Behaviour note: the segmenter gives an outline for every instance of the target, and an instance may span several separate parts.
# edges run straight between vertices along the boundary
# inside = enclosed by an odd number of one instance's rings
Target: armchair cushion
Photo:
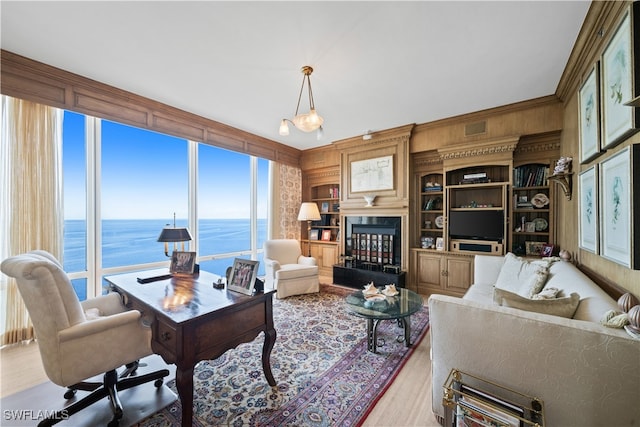
[[[276,297],[281,298],[292,295],[317,292],[319,291],[319,283],[317,262],[315,258],[302,255],[300,245],[298,241],[293,239],[276,239],[265,241],[264,246],[265,280],[265,287],[277,290]]]

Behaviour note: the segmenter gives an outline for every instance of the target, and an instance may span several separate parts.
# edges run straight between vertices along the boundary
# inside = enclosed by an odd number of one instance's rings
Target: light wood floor
[[[415,350],[390,387],[379,401],[365,421],[364,426],[440,427],[431,410],[431,374],[430,351],[430,338],[428,333]],[[6,347],[0,350],[1,398],[10,395],[47,381],[36,343]]]

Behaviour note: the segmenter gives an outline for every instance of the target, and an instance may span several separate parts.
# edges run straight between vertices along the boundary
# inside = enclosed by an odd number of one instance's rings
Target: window
[[[80,298],[85,299],[101,292],[102,276],[137,269],[166,267],[168,263],[162,243],[156,242],[160,231],[176,217],[176,225],[189,227],[194,238],[184,250],[197,250],[201,268],[222,275],[235,256],[261,260],[261,249],[267,233],[268,173],[270,161],[125,125],[65,111],[63,137],[63,158],[65,220],[64,265]],[[194,176],[200,179],[190,181]]]

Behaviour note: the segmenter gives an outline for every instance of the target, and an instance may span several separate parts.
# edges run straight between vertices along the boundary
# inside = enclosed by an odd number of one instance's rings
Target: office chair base
[[[108,425],[110,427],[117,427],[123,415],[122,405],[118,396],[118,391],[122,391],[145,383],[153,381],[156,388],[160,388],[163,383],[163,378],[169,375],[169,371],[165,369],[142,375],[119,379],[115,369],[104,374],[104,381],[102,384],[98,383],[82,382],[70,387],[65,394],[65,399],[70,392],[72,397],[76,390],[91,391],[89,395],[57,412],[53,415],[41,421],[37,427],[44,427],[51,426],[65,419],[97,402],[103,398],[108,396],[114,417]]]

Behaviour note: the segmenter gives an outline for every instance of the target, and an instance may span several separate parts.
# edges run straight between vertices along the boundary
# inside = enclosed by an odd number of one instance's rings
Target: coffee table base
[[[387,319],[376,319],[368,318],[367,321],[367,350],[373,353],[377,353],[378,340],[377,335],[377,329],[379,324],[381,320],[389,320]],[[411,346],[410,338],[411,332],[411,323],[410,316],[409,316],[396,319],[399,327],[404,328],[404,340],[406,348]]]

